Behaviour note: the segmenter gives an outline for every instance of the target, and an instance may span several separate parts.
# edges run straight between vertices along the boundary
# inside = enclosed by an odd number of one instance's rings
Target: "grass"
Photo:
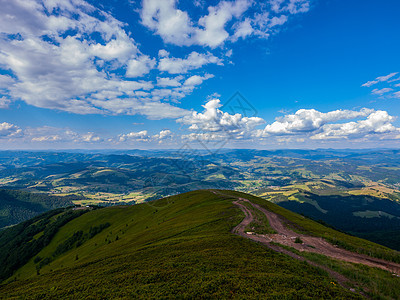
[[[369,267],[359,264],[349,263],[329,258],[323,255],[308,252],[304,252],[299,254],[311,260],[327,267],[343,275],[350,280],[366,287],[365,292],[371,297],[375,299],[400,299],[400,292],[399,285],[400,279],[389,272],[376,268]]]
[[[245,231],[249,232],[253,232],[257,234],[274,234],[277,232],[276,231],[272,229],[266,216],[261,212],[253,207],[250,203],[245,202],[241,203],[246,206],[252,213],[255,219],[248,225],[246,226]]]
[[[214,194],[208,191],[196,191],[139,205],[112,207],[91,211],[71,221],[61,228],[48,246],[39,253],[40,258],[48,257],[77,230],[85,232],[108,221],[111,225],[81,245],[64,253],[40,270],[40,276],[36,272],[34,258],[11,277],[5,285],[0,286],[0,295],[5,298],[86,298],[90,299],[121,298],[174,298],[178,296],[182,298],[261,298],[288,299],[302,298],[339,299],[358,299],[357,295],[331,283],[332,279],[323,271],[287,256],[272,251],[262,245],[234,235],[229,231],[244,218],[242,212],[232,204],[232,199]]]
[[[321,224],[298,214],[292,212],[275,204],[255,196],[234,191],[224,191],[225,194],[246,198],[257,204],[282,216],[287,220],[287,226],[291,227],[294,231],[321,237],[338,246],[351,251],[369,255],[378,258],[380,258],[395,262],[400,263],[400,252],[388,248],[372,242],[346,234],[324,226]]]

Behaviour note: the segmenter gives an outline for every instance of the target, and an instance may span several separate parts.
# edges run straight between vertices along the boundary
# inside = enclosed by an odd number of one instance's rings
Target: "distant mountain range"
[[[0,187],[9,190],[0,195],[0,228],[18,223],[50,209],[76,204],[93,204],[106,206],[124,203],[133,204],[200,189],[230,189],[251,193],[349,233],[375,241],[395,249],[400,249],[399,203],[400,199],[400,151],[388,149],[364,150],[277,150],[273,151],[229,149],[211,150],[182,149],[178,150],[124,150],[50,152],[42,151],[0,151]],[[36,193],[32,196],[18,194],[17,190]],[[10,197],[10,190],[16,191]]]

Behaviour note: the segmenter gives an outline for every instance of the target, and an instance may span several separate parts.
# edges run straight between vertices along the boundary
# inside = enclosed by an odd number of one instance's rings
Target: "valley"
[[[222,149],[213,153],[198,150],[186,153],[176,150],[139,151],[57,152],[0,152],[0,188],[7,190],[22,190],[40,195],[70,199],[69,205],[99,205],[106,206],[122,204],[136,204],[176,194],[202,189],[229,189],[253,194],[340,230],[368,239],[395,249],[400,249],[400,193],[399,189],[400,175],[400,152],[396,150],[278,150],[274,151]],[[16,224],[9,216],[8,208],[3,208],[4,227]],[[33,215],[26,213],[25,220]]]

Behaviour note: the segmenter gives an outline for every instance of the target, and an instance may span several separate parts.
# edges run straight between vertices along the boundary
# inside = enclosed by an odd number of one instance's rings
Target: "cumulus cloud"
[[[233,142],[243,140],[251,140],[257,143],[268,141],[272,143],[286,143],[290,140],[295,142],[315,140],[324,140],[345,139],[349,140],[378,138],[383,139],[397,139],[400,135],[400,128],[396,128],[393,123],[396,119],[385,111],[364,108],[357,111],[353,110],[336,110],[325,113],[312,109],[301,109],[293,114],[288,114],[279,118],[273,123],[266,125],[264,129],[257,129],[266,122],[261,118],[255,117],[248,118],[238,114],[234,115],[221,111],[220,99],[211,99],[204,106],[204,112],[195,112],[176,121],[186,125],[191,133],[182,135],[181,139],[189,141],[199,141],[209,143],[225,141]],[[343,120],[352,120],[347,123]]]
[[[166,130],[161,130],[157,135],[156,133],[153,137],[152,136],[153,140],[158,141],[159,144],[161,144],[168,140],[173,140],[171,139],[175,136],[174,135],[169,129],[164,129]]]
[[[165,77],[161,77],[157,78],[157,86],[164,87],[177,87],[182,85],[182,83],[180,82],[183,78],[183,76],[177,76],[173,78]]]
[[[251,5],[252,1],[248,0],[237,0],[233,2],[221,1],[217,6],[208,8],[208,14],[204,16],[199,19],[198,23],[201,27],[196,29],[196,42],[201,45],[206,45],[212,48],[214,48],[222,44],[230,35],[225,29],[226,24],[234,17],[237,18],[241,16]]]
[[[191,136],[199,136],[199,137],[207,135],[213,137],[223,136],[227,134],[233,136],[237,139],[250,135],[252,130],[257,126],[264,123],[263,119],[256,117],[244,117],[240,114],[236,114],[232,115],[219,109],[222,106],[219,99],[213,99],[208,101],[204,106],[203,104],[204,110],[202,113],[195,112],[176,121],[189,126],[189,130],[194,131],[198,131]]]
[[[124,25],[109,14],[96,8],[83,0],[56,1],[42,0],[10,1],[0,0],[1,9],[0,14],[0,68],[10,70],[13,76],[0,75],[0,91],[2,95],[1,108],[7,107],[13,99],[20,99],[33,106],[66,111],[81,114],[146,114],[150,112],[152,118],[160,118],[186,115],[186,111],[163,101],[159,98],[153,99],[148,91],[153,89],[154,85],[151,81],[129,79],[145,76],[156,66],[156,59],[141,53],[136,42],[124,29]],[[158,107],[164,110],[153,109]]]
[[[236,28],[234,35],[234,39],[245,38],[253,33],[254,31],[252,24],[250,19],[246,18],[245,20],[239,23],[237,23]]]
[[[212,64],[223,65],[222,60],[218,58],[210,53],[203,54],[193,51],[185,58],[181,58],[169,57],[167,53],[164,53],[158,64],[158,68],[160,71],[167,72],[171,74],[182,74],[186,73],[190,70],[198,69],[208,64]]]
[[[13,124],[5,122],[1,123],[0,124],[0,138],[8,138],[18,136],[22,134],[22,130],[17,126]]]
[[[132,78],[140,77],[147,74],[153,69],[156,64],[156,63],[155,59],[151,59],[148,55],[143,55],[138,58],[129,60],[127,65],[126,74],[127,77]]]
[[[214,75],[210,74],[205,74],[204,76],[194,75],[185,80],[184,85],[187,86],[194,86],[202,84],[204,80],[206,80],[214,77]]]
[[[30,142],[47,144],[60,143],[58,144],[67,143],[70,145],[77,144],[100,143],[104,140],[96,134],[92,132],[82,133],[78,133],[68,128],[60,128],[49,126],[42,126],[44,127],[28,128],[24,129],[24,138],[23,136],[25,142]]]
[[[119,140],[120,142],[124,142],[128,140],[141,141],[148,141],[149,139],[148,131],[146,130],[142,130],[144,131],[135,132],[131,132],[127,134],[123,134],[119,136]]]
[[[363,108],[363,109],[359,111],[341,110],[337,110],[326,113],[320,112],[314,109],[300,109],[294,114],[290,114],[277,119],[274,123],[267,125],[264,129],[257,132],[257,136],[281,135],[294,134],[304,132],[311,132],[317,130],[322,126],[329,123],[341,120],[358,118],[359,117],[365,117],[372,113],[375,110]]]
[[[190,38],[193,33],[192,24],[187,12],[185,12],[176,8],[176,0],[165,0],[161,1],[157,0],[144,0],[142,9],[141,10],[141,20],[143,25],[154,31],[163,38],[165,42],[181,45],[190,45],[191,43]]]
[[[182,46],[199,45],[214,48],[221,46],[228,40],[233,41],[253,35],[264,38],[268,38],[270,34],[270,29],[275,26],[282,25],[286,22],[289,15],[307,12],[310,8],[309,0],[275,0],[269,1],[267,5],[250,0],[220,1],[214,6],[208,6],[207,12],[196,20],[191,19],[188,13],[178,8],[178,0],[172,0],[160,1],[156,0],[143,0],[143,7],[140,12],[141,16],[142,24],[160,36],[165,42]],[[270,13],[274,15],[269,17]]]
[[[311,136],[311,139],[330,139],[357,138],[364,137],[368,135],[381,134],[393,132],[399,130],[391,123],[394,121],[394,117],[390,116],[386,111],[379,110],[370,114],[366,120],[362,120],[355,122],[351,122],[340,124],[326,124],[321,128],[322,132],[315,135]]]
[[[212,64],[222,66],[224,62],[212,53],[199,50],[190,52],[186,57],[175,57],[162,48],[157,57],[152,57],[140,51],[140,46],[126,29],[124,24],[110,14],[99,9],[84,0],[18,0],[12,1],[0,0],[0,68],[9,71],[10,75],[0,75],[0,108],[7,108],[14,100],[20,100],[37,107],[66,111],[79,114],[122,114],[129,115],[142,114],[151,119],[178,118],[188,114],[187,110],[177,107],[180,100],[191,93],[205,80],[213,76],[202,71],[202,75],[190,74],[182,78],[167,78],[164,74],[185,74]],[[305,10],[300,8],[294,9],[289,6],[303,7],[296,1],[281,2],[279,13],[274,13],[270,6],[250,0],[218,1],[212,6],[207,6],[205,1],[197,8],[203,11],[197,20],[192,20],[187,12],[178,7],[178,0],[143,0],[139,9],[142,24],[163,38],[164,42],[182,46],[199,45],[213,49],[222,45],[226,42],[253,36],[267,37],[271,28],[285,23],[289,13]],[[228,51],[226,56],[230,56],[232,52]]]
[[[99,136],[92,132],[88,132],[88,133],[82,135],[81,137],[82,141],[90,143],[95,142],[100,142],[102,140]]]

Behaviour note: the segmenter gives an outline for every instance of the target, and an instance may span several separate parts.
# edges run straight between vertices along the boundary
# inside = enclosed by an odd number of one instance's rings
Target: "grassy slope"
[[[40,270],[40,275],[36,275],[33,259],[10,278],[9,283],[0,287],[0,295],[6,298],[24,296],[33,298],[46,297],[80,298],[85,297],[94,299],[116,297],[175,297],[179,295],[183,297],[229,297],[233,296],[250,297],[286,297],[357,298],[354,294],[331,283],[331,279],[322,271],[286,256],[272,251],[261,245],[231,234],[230,229],[241,221],[242,215],[238,209],[232,205],[232,199],[225,198],[206,191],[197,191],[134,206],[104,208],[87,213],[65,225],[56,235],[50,244],[39,253],[40,258],[49,256],[56,248],[59,243],[65,240],[78,230],[87,231],[90,226],[96,226],[108,221],[112,225],[76,249],[71,250]]]
[[[269,210],[274,212],[282,216],[289,221],[288,224],[290,226],[296,231],[317,236],[323,237],[329,241],[339,246],[348,250],[373,256],[374,257],[381,258],[400,263],[400,252],[391,249],[369,241],[343,233],[327,227],[319,223],[270,202],[255,196],[239,192],[231,191],[225,191],[222,193],[246,198],[264,207]]]
[[[58,197],[45,194],[31,193],[23,191],[13,190],[8,190],[0,189],[0,229],[12,225],[19,223],[34,217],[35,216],[46,211],[60,207],[64,207],[72,205],[71,197]]]
[[[259,205],[284,217],[288,221],[287,225],[291,227],[296,231],[317,236],[323,237],[327,240],[337,244],[340,247],[356,252],[400,263],[400,252],[388,248],[363,239],[345,234],[324,226],[319,223],[292,212],[275,204],[254,196],[248,194],[232,191],[222,191],[222,193],[229,195],[246,198]],[[342,274],[347,278],[362,285],[366,290],[366,294],[373,299],[400,299],[400,279],[389,272],[359,264],[354,264],[336,260],[317,254],[304,252],[302,253],[292,249],[296,253],[309,259],[321,265],[323,265]]]

